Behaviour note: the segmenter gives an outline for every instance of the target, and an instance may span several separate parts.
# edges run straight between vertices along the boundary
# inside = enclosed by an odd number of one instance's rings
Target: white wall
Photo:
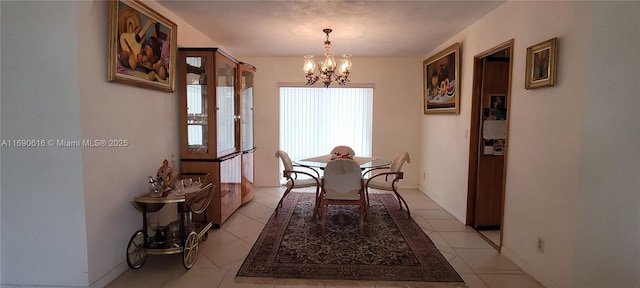
[[[408,151],[413,162],[404,166],[405,178],[401,183],[402,187],[416,187],[418,182],[419,135],[422,100],[421,87],[410,84],[419,82],[421,78],[421,60],[417,58],[371,58],[354,55],[352,72],[350,78],[352,83],[375,83],[373,111],[373,155],[392,158],[398,153]],[[279,97],[278,82],[306,82],[302,70],[303,58],[299,57],[246,57],[241,60],[257,67],[255,89],[255,144],[257,148],[255,156],[255,181],[257,186],[278,186],[281,173],[278,168],[279,159],[275,158],[275,152],[279,146]]]
[[[638,286],[639,259],[638,194],[639,187],[638,114],[638,36],[640,25],[635,15],[640,11],[638,2],[617,3],[582,2],[508,2],[433,51],[425,54],[425,58],[456,41],[462,42],[462,83],[461,114],[457,116],[429,115],[423,118],[423,162],[428,177],[421,185],[426,193],[445,206],[463,222],[466,217],[468,139],[464,137],[469,129],[473,56],[510,39],[515,39],[513,66],[508,153],[502,252],[548,287],[613,287]],[[524,90],[525,48],[554,37],[559,37],[557,80],[556,86],[531,90]],[[545,239],[545,252],[541,254],[536,251],[537,236]]]
[[[455,41],[462,41],[461,115],[422,115],[421,61],[439,50],[432,51],[419,58],[355,58],[352,82],[376,83],[374,109],[374,154],[390,157],[402,149],[410,152],[413,162],[406,166],[405,186],[419,183],[421,189],[441,202],[460,218],[465,218],[469,116],[473,56],[513,37],[515,41],[513,85],[505,215],[504,253],[549,287],[639,287],[639,152],[638,90],[640,81],[638,2],[616,3],[548,2],[543,5],[531,2],[509,2],[441,46],[440,50]],[[128,203],[145,188],[144,178],[155,171],[161,160],[177,152],[177,94],[106,82],[107,28],[107,1],[27,2],[0,1],[2,74],[0,130],[2,139],[51,139],[126,138],[131,145],[126,148],[0,148],[1,284],[88,286],[102,287],[126,268],[124,253],[128,239],[141,225],[141,215]],[[258,67],[256,78],[256,183],[261,186],[277,186],[278,162],[273,155],[278,146],[278,107],[277,82],[301,81],[300,58],[253,58],[240,59]],[[523,90],[525,48],[553,37],[560,37],[558,83],[556,87]],[[179,24],[178,46],[218,46],[153,1],[146,4]],[[535,252],[535,238],[545,237],[545,254]],[[427,173],[426,181],[420,180],[422,171]]]
[[[576,227],[575,244],[575,287],[640,287],[640,176],[640,117],[638,113],[640,106],[640,53],[640,21],[638,17],[640,2],[630,3],[599,3],[589,6],[592,15],[591,32],[589,36],[593,39],[588,50],[588,58],[592,68],[586,78],[586,88],[581,152],[582,164],[580,200],[576,203],[576,217],[581,220]]]
[[[2,283],[38,285],[86,286],[88,282],[86,228],[84,216],[84,203],[81,148],[56,147],[47,142],[48,139],[75,140],[81,138],[79,92],[77,88],[79,60],[76,55],[78,46],[64,44],[77,43],[76,22],[76,5],[72,2],[13,2],[1,1],[2,25],[1,59],[2,77],[1,81],[2,109],[1,114],[2,140],[45,139],[45,147],[33,147],[29,148],[7,147],[0,148],[2,172],[2,213],[1,218],[2,240]]]
[[[141,227],[141,213],[130,204],[133,197],[146,191],[146,177],[153,175],[164,159],[171,159],[172,154],[178,155],[177,124],[177,95],[171,93],[148,89],[106,81],[107,61],[94,61],[90,59],[101,59],[100,55],[108,55],[107,38],[108,40],[108,0],[94,2],[78,2],[79,11],[77,18],[84,30],[99,31],[99,33],[85,33],[83,40],[76,44],[80,47],[78,56],[83,64],[78,67],[81,76],[77,85],[81,93],[82,139],[122,139],[128,141],[128,146],[119,148],[84,148],[82,168],[85,185],[88,257],[89,261],[89,284],[93,284],[107,276],[103,281],[107,282],[114,275],[106,275],[116,267],[112,273],[116,275],[126,268],[124,257],[127,243],[132,234]]]
[[[0,283],[3,283],[2,274],[2,255],[1,257],[2,251],[1,253],[2,247],[2,229],[0,229]],[[2,172],[2,165],[0,165],[0,217],[2,214],[2,176],[1,178]],[[2,111],[1,98],[2,100],[2,92],[0,88],[0,111]],[[0,140],[2,137],[2,133],[1,116],[0,119]],[[2,12],[2,5],[0,5],[0,16]],[[1,152],[0,150],[0,160],[2,159]],[[0,57],[0,67],[1,65],[1,55]],[[1,216],[0,218],[0,227],[1,225]],[[1,36],[1,32],[0,30],[0,34]],[[0,74],[1,76],[1,71]]]
[[[128,148],[87,148],[83,150],[82,177],[85,182],[84,186],[89,272],[89,284],[95,287],[103,287],[128,267],[125,261],[126,246],[132,234],[142,227],[142,214],[131,205],[132,197],[146,192],[148,176],[154,176],[163,159],[171,160],[173,154],[179,161],[178,94],[106,81],[107,62],[103,55],[108,55],[108,1],[77,1],[78,8],[77,19],[79,24],[78,35],[82,35],[82,40],[77,42],[80,74],[79,80],[81,121],[83,139],[123,139],[129,142]],[[155,2],[144,3],[178,25],[178,46],[216,46],[216,43]],[[89,33],[85,31],[99,31],[99,33]],[[171,212],[172,207],[163,210]]]
[[[155,174],[163,159],[169,159],[173,153],[178,157],[178,94],[106,82],[108,30],[108,1],[33,1],[25,2],[1,1],[2,21],[2,139],[122,139],[130,142],[127,148],[1,148],[2,234],[2,284],[78,286],[103,287],[127,268],[124,255],[129,238],[141,226],[142,216],[130,203],[133,197],[146,191],[146,177]],[[153,1],[144,3],[178,24],[178,46],[214,46],[218,45]]]

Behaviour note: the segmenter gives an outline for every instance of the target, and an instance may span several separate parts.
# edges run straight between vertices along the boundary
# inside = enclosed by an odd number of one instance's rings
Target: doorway
[[[500,252],[502,242],[505,180],[508,141],[508,126],[510,115],[509,105],[510,101],[513,49],[514,40],[512,39],[474,57],[473,89],[471,113],[468,188],[466,224]]]

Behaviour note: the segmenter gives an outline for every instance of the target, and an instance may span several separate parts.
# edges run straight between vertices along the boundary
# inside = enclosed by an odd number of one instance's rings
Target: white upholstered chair
[[[275,212],[277,215],[278,210],[282,205],[284,198],[294,189],[312,187],[316,187],[315,197],[316,202],[313,216],[314,220],[318,211],[318,199],[321,185],[319,172],[312,168],[307,166],[295,164],[293,163],[287,153],[281,150],[277,150],[275,156],[281,159],[284,167],[283,173],[283,177],[287,179],[286,187],[287,187],[276,208]],[[301,177],[306,175],[310,178]]]
[[[324,176],[322,182],[322,188],[320,196],[320,211],[322,226],[322,233],[325,233],[325,213],[328,205],[359,205],[360,220],[359,218],[360,233],[363,233],[364,222],[364,218],[367,211],[367,206],[363,180],[362,171],[358,163],[350,159],[336,159],[328,163],[324,170]]]
[[[342,145],[341,146],[337,146],[332,149],[330,153],[332,156],[337,154],[344,155],[350,155],[351,157],[355,156],[355,152],[351,147]]]
[[[402,167],[405,162],[410,163],[409,153],[403,152],[396,156],[389,167],[385,167],[373,168],[363,172],[366,179],[364,180],[366,189],[372,188],[387,191],[393,191],[398,199],[400,208],[404,205],[407,212],[410,216],[410,211],[406,202],[397,190],[397,182],[403,178],[403,172],[401,171]]]

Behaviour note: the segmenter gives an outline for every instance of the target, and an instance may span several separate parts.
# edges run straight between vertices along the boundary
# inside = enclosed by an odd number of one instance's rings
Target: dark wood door
[[[481,229],[492,229],[499,228],[501,222],[505,158],[504,154],[505,140],[497,139],[495,135],[488,135],[497,133],[504,127],[506,133],[506,124],[507,119],[506,102],[508,90],[509,72],[509,61],[504,59],[487,57],[483,62],[483,75],[481,93],[481,110],[479,114],[480,120],[480,129],[478,145],[478,161],[475,218],[474,228]]]

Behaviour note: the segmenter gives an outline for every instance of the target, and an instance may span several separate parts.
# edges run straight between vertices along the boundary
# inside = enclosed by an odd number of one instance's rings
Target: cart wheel
[[[208,231],[204,233],[202,237],[202,240],[205,241],[208,239]]]
[[[128,266],[133,269],[137,269],[141,267],[145,261],[147,256],[146,251],[144,247],[144,234],[142,230],[138,230],[140,231],[135,232],[131,238],[128,244],[127,249],[127,256],[126,258]]]
[[[192,232],[187,236],[183,250],[183,264],[186,269],[192,268],[196,260],[198,249],[198,237],[196,232]]]

